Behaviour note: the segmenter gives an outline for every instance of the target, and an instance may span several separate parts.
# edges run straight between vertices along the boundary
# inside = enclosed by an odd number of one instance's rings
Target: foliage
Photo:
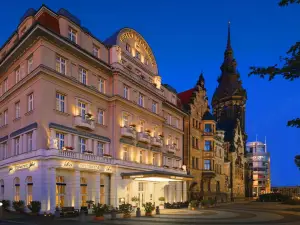
[[[199,203],[198,200],[192,200],[190,203],[191,207],[195,208],[198,207]]]
[[[283,202],[289,199],[289,197],[281,194],[279,193],[267,193],[269,194],[264,194],[260,195],[258,200],[262,202]]]
[[[159,201],[164,202],[165,201],[165,197],[159,197],[158,201],[159,199]]]
[[[151,213],[155,208],[154,204],[150,202],[145,202],[147,203],[143,204],[144,209],[146,213]]]
[[[41,209],[41,202],[39,201],[31,201],[29,205],[27,206],[29,210],[33,211],[31,212],[34,213],[39,213]]]
[[[96,217],[102,217],[105,211],[105,207],[103,207],[103,205],[99,203],[97,204],[93,204],[93,212],[95,213]]]
[[[1,203],[2,201],[3,205],[2,207],[7,210],[10,206],[10,200],[2,200]]]
[[[140,201],[139,200],[139,198],[135,196],[133,197],[132,197],[131,201],[136,202]]]
[[[277,76],[281,76],[285,79],[291,81],[295,79],[300,78],[300,42],[296,42],[295,44],[291,46],[289,50],[286,52],[287,56],[283,57],[280,57],[280,61],[281,63],[280,65],[276,64],[272,66],[262,67],[253,67],[255,66],[250,67],[251,72],[250,72],[249,76],[253,75],[257,75],[262,78],[266,77],[264,76],[269,76],[269,81],[273,79]],[[300,4],[300,0],[282,0],[278,3],[280,7],[286,6],[290,4]],[[296,127],[296,128],[300,128],[300,118],[297,118],[292,120],[288,121],[287,126]]]
[[[132,205],[130,204],[125,204],[125,203],[121,205],[120,204],[119,209],[125,216],[130,215],[130,214],[132,211]]]
[[[203,206],[207,206],[211,204],[210,200],[205,199],[201,201],[201,205]]]
[[[216,204],[216,200],[212,199],[211,200],[210,198],[209,203],[211,206]]]
[[[25,208],[25,204],[24,201],[20,200],[18,201],[13,201],[13,204],[12,202],[13,207],[15,210],[15,211],[19,212],[23,212]]]
[[[300,199],[298,198],[299,199],[295,198],[291,199],[291,198],[286,200],[282,203],[284,204],[295,205],[300,205]]]

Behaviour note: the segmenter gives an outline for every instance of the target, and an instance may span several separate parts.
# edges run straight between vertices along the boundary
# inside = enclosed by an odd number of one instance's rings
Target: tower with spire
[[[243,139],[244,145],[247,138],[245,130],[245,106],[247,98],[246,90],[242,86],[242,82],[241,82],[239,73],[237,70],[237,63],[233,55],[233,50],[231,44],[230,22],[228,22],[228,30],[227,45],[224,54],[224,60],[220,68],[222,73],[218,79],[218,85],[214,93],[212,101],[213,112],[216,119],[218,123],[219,128],[225,131],[225,141],[232,142],[234,137],[233,138],[234,130],[239,122],[240,128],[243,135]]]

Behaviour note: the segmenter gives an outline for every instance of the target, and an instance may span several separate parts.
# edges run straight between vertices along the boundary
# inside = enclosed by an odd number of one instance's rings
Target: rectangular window
[[[149,60],[147,59],[145,59],[144,62],[146,65],[149,65]]]
[[[79,68],[79,81],[84,84],[86,85],[87,83],[87,71],[85,69],[81,68]]]
[[[170,167],[172,167],[172,159],[171,158],[167,158],[167,165]]]
[[[138,58],[136,59],[141,60],[141,56],[140,52],[136,50],[136,53],[135,58]]]
[[[56,95],[56,110],[57,110],[61,112],[65,112],[65,95],[62,94],[57,92]]]
[[[178,150],[179,147],[179,139],[177,138],[175,138],[175,145]]]
[[[175,118],[175,127],[178,128],[179,128],[179,119],[177,118]]]
[[[127,50],[130,54],[131,52],[131,47],[127,42],[126,45],[126,52]]]
[[[79,114],[84,120],[85,118],[85,117],[87,109],[86,103],[79,101],[78,102],[78,108]]]
[[[140,151],[139,154],[139,162],[142,163],[143,163],[143,151]]]
[[[125,147],[123,149],[123,160],[124,160],[128,161],[129,159],[129,154],[128,149],[129,148]]]
[[[139,96],[139,100],[138,104],[143,107],[144,107],[144,97],[140,92]]]
[[[99,156],[103,156],[104,152],[104,143],[100,142],[98,142],[97,145],[97,153]]]
[[[5,110],[4,113],[4,125],[7,125],[8,123],[8,110]]]
[[[103,110],[99,110],[98,113],[98,123],[102,125],[104,125],[104,111]]]
[[[153,156],[152,161],[153,165],[158,166],[157,156],[158,154],[153,153]]]
[[[33,67],[33,57],[32,56],[28,58],[27,64],[27,68],[28,70],[27,69],[28,75],[31,71],[32,73]]]
[[[98,47],[95,45],[93,45],[93,55],[98,58],[99,58],[99,47]]]
[[[62,133],[56,132],[56,137],[57,141],[58,149],[62,150],[64,148],[65,144],[65,135]]]
[[[122,119],[123,123],[123,127],[129,127],[129,115],[125,113],[123,113],[123,118]]]
[[[69,38],[72,42],[77,43],[77,31],[70,27],[69,28],[69,33],[68,31]]]
[[[15,119],[20,118],[20,102],[16,102],[18,103],[15,103],[15,118],[17,118]]]
[[[138,185],[138,191],[144,191],[144,186],[142,182],[139,182]]]
[[[101,78],[99,80],[99,90],[101,93],[105,93],[105,80]]]
[[[199,159],[197,157],[195,163],[195,168],[198,169],[199,169]]]
[[[212,132],[212,125],[210,124],[205,124],[204,132]]]
[[[87,150],[86,148],[86,144],[87,140],[85,138],[79,137],[79,144],[80,152],[83,153]]]
[[[209,160],[204,160],[204,170],[211,170],[211,161]]]
[[[145,121],[144,120],[140,120],[140,132],[144,132],[145,130]]]
[[[8,91],[8,80],[7,77],[4,81],[4,93]]]
[[[170,126],[172,123],[172,117],[169,113],[168,115],[168,121],[167,121]]]
[[[172,101],[171,102],[176,105],[176,98],[173,94],[172,99]]]
[[[29,152],[33,150],[32,140],[33,142],[32,138],[32,134],[34,133],[31,132],[29,133],[27,133],[26,137],[27,135],[27,151]]]
[[[153,113],[157,113],[157,102],[154,102],[153,100],[152,105],[152,111]]]
[[[56,56],[56,71],[65,75],[66,73],[66,59],[63,58],[59,56]]]
[[[33,93],[29,95],[28,96],[28,112],[32,111],[34,108],[34,97]]]
[[[198,150],[199,148],[198,139],[196,137],[196,146],[195,146]]]
[[[125,99],[129,99],[129,89],[125,84],[124,86],[124,97]]]
[[[205,143],[204,150],[207,151],[211,151],[212,149],[211,145],[211,141],[205,141]]]
[[[15,155],[21,154],[20,153],[20,137],[18,137],[14,139],[14,151]]]
[[[15,71],[15,80],[17,84],[21,79],[20,67],[18,67]]]
[[[195,157],[192,157],[192,167],[194,170],[195,166]]]

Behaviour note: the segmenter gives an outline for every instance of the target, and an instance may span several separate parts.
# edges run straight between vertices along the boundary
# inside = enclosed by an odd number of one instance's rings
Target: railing
[[[127,127],[121,127],[121,135],[127,137],[136,138],[136,132],[133,128]]]
[[[75,126],[83,128],[85,128],[93,130],[95,129],[95,124],[94,120],[88,119],[86,119],[79,115],[80,116],[75,116]]]
[[[176,146],[177,145],[170,144],[166,146],[166,151],[170,153],[176,153],[176,149],[177,151]]]
[[[80,160],[93,161],[107,163],[112,163],[112,159],[107,157],[90,154],[84,154],[77,152],[70,151],[58,150],[48,150],[51,151],[57,154],[57,156],[63,157],[66,158],[76,159]]]
[[[212,151],[204,151],[203,154],[204,157],[210,157],[210,158],[215,156],[214,151],[210,150]]]
[[[163,140],[161,138],[153,137],[152,136],[151,143],[152,145],[162,147],[163,145]]]
[[[142,142],[149,143],[150,143],[150,135],[149,134],[144,132],[140,132],[139,134],[138,132],[138,140]]]

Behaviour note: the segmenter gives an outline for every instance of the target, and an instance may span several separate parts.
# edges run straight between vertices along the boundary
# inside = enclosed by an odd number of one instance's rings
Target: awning
[[[137,172],[125,173],[121,173],[122,180],[123,179],[131,179],[139,181],[148,181],[159,182],[178,181],[188,181],[192,180],[193,176],[185,174],[175,173],[163,171],[144,171],[142,172]]]

